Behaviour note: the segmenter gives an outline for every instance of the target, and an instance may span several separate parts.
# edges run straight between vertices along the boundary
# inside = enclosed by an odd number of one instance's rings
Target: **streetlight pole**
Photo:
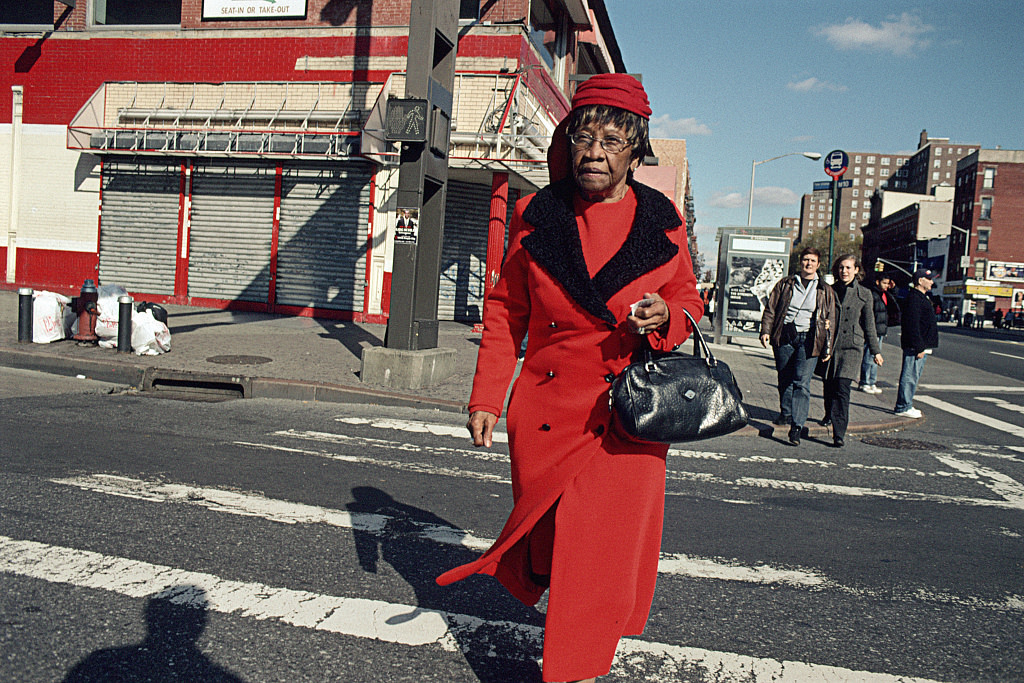
[[[777,156],[761,161],[753,161],[752,165],[749,197],[748,204],[748,213],[747,226],[751,227],[755,176],[756,166],[762,164],[778,159],[789,156],[799,155],[812,160],[818,160],[823,156],[819,153],[815,152],[793,152]]]

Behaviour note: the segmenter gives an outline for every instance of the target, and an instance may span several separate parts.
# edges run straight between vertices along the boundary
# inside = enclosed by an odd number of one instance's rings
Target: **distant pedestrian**
[[[825,417],[822,423],[832,425],[834,447],[843,448],[848,424],[851,382],[856,378],[861,366],[862,350],[866,344],[872,354],[872,362],[880,366],[883,362],[875,327],[874,298],[870,290],[860,284],[861,266],[859,259],[854,254],[844,254],[835,261],[832,271],[836,281],[831,285],[836,295],[838,315],[832,357],[821,365],[824,384]]]
[[[902,323],[901,344],[903,351],[903,358],[896,403],[894,411],[896,415],[916,419],[922,416],[921,411],[913,407],[913,400],[926,358],[938,344],[938,330],[933,306],[927,295],[935,283],[933,270],[922,268],[914,272],[912,285],[902,307]]]
[[[801,252],[797,274],[779,280],[769,295],[761,320],[760,340],[765,349],[771,344],[776,364],[780,402],[780,413],[774,421],[776,425],[789,425],[788,441],[798,447],[809,409],[811,380],[817,357],[827,361],[831,353],[836,319],[836,306],[835,293],[818,275],[820,252],[811,246]]]
[[[875,328],[880,349],[890,321],[889,310],[893,307],[899,307],[890,291],[895,287],[895,282],[888,273],[878,273],[873,284],[868,288],[872,294]],[[874,354],[869,345],[865,340],[859,382],[859,389],[865,393],[879,394],[883,391],[876,386],[878,365],[874,361]]]

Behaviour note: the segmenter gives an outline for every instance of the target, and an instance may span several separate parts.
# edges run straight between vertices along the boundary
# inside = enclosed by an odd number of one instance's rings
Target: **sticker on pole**
[[[834,150],[825,157],[824,164],[824,169],[827,174],[834,178],[838,178],[844,174],[848,168],[848,156],[843,150]]]
[[[395,229],[394,242],[398,244],[417,244],[418,238],[419,208],[399,208]]]

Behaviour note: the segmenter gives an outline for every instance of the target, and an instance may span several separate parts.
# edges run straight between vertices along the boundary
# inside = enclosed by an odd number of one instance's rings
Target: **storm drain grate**
[[[934,443],[903,438],[876,436],[866,436],[859,439],[864,443],[884,448],[900,450],[946,450],[945,446]]]

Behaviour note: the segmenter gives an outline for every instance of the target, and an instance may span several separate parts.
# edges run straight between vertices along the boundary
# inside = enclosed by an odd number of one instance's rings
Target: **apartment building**
[[[922,195],[931,195],[933,187],[942,184],[952,186],[956,175],[957,160],[974,152],[980,147],[976,144],[950,143],[948,138],[929,137],[924,129],[920,134],[917,150],[911,153],[865,152],[847,152],[850,166],[842,178],[851,182],[851,187],[840,189],[838,193],[839,209],[836,233],[853,237],[863,233],[871,218],[871,196],[877,191],[907,192]],[[830,227],[832,204],[831,194],[827,191],[816,191],[802,196],[801,207],[801,238]]]

